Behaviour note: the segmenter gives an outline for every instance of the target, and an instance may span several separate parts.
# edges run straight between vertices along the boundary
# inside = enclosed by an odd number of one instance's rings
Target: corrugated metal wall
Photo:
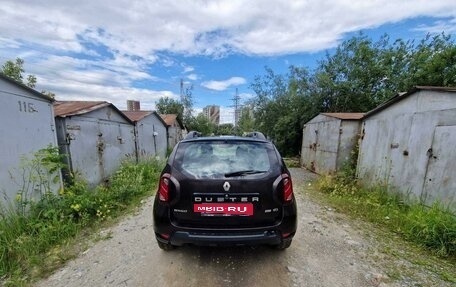
[[[322,115],[318,115],[306,124],[303,130],[303,143],[301,156],[302,158],[302,165],[307,168],[317,173],[330,173],[336,170],[337,155],[339,142],[339,136],[340,120],[335,118]]]
[[[336,166],[339,171],[343,166],[345,164],[353,158],[356,162],[356,154],[353,154],[358,143],[361,125],[361,120],[342,120],[341,123],[340,133],[340,137],[338,149],[338,153]]]
[[[166,127],[161,120],[157,114],[153,113],[143,119],[137,123],[137,137],[138,155],[139,159],[143,159],[157,156],[162,159],[164,159],[166,155],[167,147],[167,136]]]
[[[53,108],[51,102],[41,98],[9,82],[0,79],[0,190],[0,203],[5,201],[5,197],[9,199],[15,199],[18,190],[28,188],[31,196],[39,196],[39,186],[26,186],[28,179],[23,166],[21,166],[21,157],[27,157],[31,160],[35,152],[50,145],[57,146],[53,113]],[[51,191],[57,191],[61,184],[51,184]]]
[[[341,120],[337,118],[320,114],[304,125],[303,134],[303,141],[301,153],[301,164],[308,169],[320,174],[333,173],[340,169],[344,163],[348,160],[357,140],[357,136],[359,132],[359,121],[345,120]]]
[[[120,166],[122,160],[127,159],[135,160],[134,126],[127,121],[114,110],[110,107],[106,107],[83,115],[63,118],[57,118],[59,144],[62,150],[66,150],[69,156],[71,171],[85,179],[92,187],[108,179]]]
[[[427,91],[420,91],[365,119],[363,125],[363,139],[360,146],[360,152],[358,160],[358,177],[366,183],[371,184],[384,184],[389,186],[392,191],[399,191],[416,199],[420,199],[427,204],[431,204],[436,200],[440,200],[456,209],[456,178],[453,173],[456,168],[456,154],[454,147],[456,140],[456,95],[448,93]]]
[[[168,126],[168,147],[172,149],[181,139],[182,141],[182,132],[180,128],[181,127],[172,126]]]

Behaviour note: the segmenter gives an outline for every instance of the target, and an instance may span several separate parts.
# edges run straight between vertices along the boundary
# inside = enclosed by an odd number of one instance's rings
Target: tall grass
[[[408,199],[406,200],[399,194],[388,193],[386,187],[378,186],[369,188],[360,186],[353,178],[339,175],[334,177],[327,176],[320,179],[318,183],[319,190],[329,194],[329,200],[341,210],[347,213],[364,218],[372,222],[386,227],[407,239],[420,245],[434,252],[438,255],[444,257],[450,257],[456,259],[456,216],[437,202],[431,207],[424,206],[417,202]]]
[[[285,163],[288,168],[297,168],[301,167],[300,162],[300,158],[298,157],[290,157],[286,158],[283,158],[283,159]]]
[[[146,196],[155,192],[157,179],[164,163],[154,160],[149,160],[138,163],[125,162],[112,178],[109,185],[98,187],[90,191],[83,182],[76,180],[74,184],[65,188],[59,194],[45,193],[36,202],[17,196],[17,202],[2,207],[0,211],[0,285],[2,285],[1,278],[5,278],[3,284],[13,286],[24,285],[34,277],[38,277],[67,259],[64,254],[60,254],[56,248],[77,235],[87,227],[91,227],[102,221],[118,216],[123,210],[137,203]],[[25,206],[27,212],[23,212]]]

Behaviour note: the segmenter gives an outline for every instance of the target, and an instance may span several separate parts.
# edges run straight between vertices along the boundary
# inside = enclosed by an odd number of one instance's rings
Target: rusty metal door
[[[317,138],[316,129],[317,125],[315,124],[309,124],[307,125],[306,125],[303,132],[302,155],[301,154],[302,162],[303,166],[310,170],[315,171],[315,164],[316,152]]]
[[[435,128],[432,146],[428,151],[428,155],[429,159],[427,169],[422,196],[422,201],[427,204],[431,204],[435,201],[439,201],[448,206],[456,210],[456,179],[455,175],[456,165],[456,151],[455,147],[456,139],[456,126],[438,126]]]
[[[316,138],[316,157],[315,155],[316,164],[315,171],[320,174],[332,173],[336,172],[336,165],[338,153],[338,149],[340,141],[340,120],[332,120],[318,123],[317,133]]]

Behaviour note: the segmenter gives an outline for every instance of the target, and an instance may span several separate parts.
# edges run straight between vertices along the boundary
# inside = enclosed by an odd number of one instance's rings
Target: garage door
[[[439,126],[435,128],[432,146],[428,151],[429,158],[422,197],[426,204],[430,204],[437,200],[451,207],[456,211],[456,200],[455,196],[456,192],[456,179],[455,175],[456,165],[456,150],[455,146],[456,140],[456,126]]]

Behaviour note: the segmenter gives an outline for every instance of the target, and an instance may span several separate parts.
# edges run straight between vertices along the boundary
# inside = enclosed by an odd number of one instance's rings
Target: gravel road
[[[368,258],[370,250],[369,244],[356,229],[351,226],[348,220],[343,220],[330,208],[318,205],[309,198],[306,191],[315,176],[301,169],[291,169],[294,182],[295,193],[298,201],[299,217],[298,231],[290,248],[284,251],[275,250],[267,247],[244,247],[214,248],[186,246],[167,252],[160,250],[156,244],[152,226],[152,199],[147,200],[143,207],[135,214],[126,218],[116,226],[100,232],[104,235],[109,234],[110,238],[96,243],[78,257],[46,279],[39,282],[35,286],[51,287],[56,286],[203,286],[395,286],[381,270],[377,270]]]

